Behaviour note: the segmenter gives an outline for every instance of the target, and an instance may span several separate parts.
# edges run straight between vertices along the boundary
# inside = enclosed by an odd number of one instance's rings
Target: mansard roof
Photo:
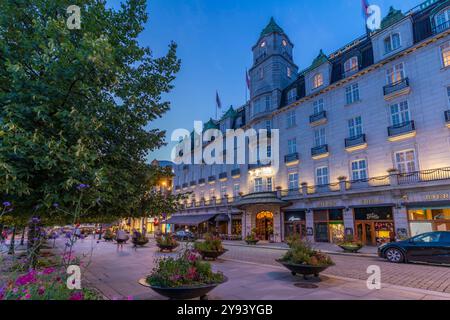
[[[313,60],[312,64],[309,69],[311,70],[316,68],[324,63],[329,61],[327,56],[324,53],[322,49],[320,49],[320,51],[317,57]]]
[[[260,37],[263,37],[272,33],[275,33],[284,34],[284,30],[276,23],[273,17],[271,17],[269,24],[265,27],[261,33]]]
[[[237,115],[237,113],[231,105],[230,107],[224,114],[221,119],[222,120],[228,118],[234,119]]]

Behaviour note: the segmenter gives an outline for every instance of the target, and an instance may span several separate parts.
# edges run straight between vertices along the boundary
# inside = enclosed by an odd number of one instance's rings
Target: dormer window
[[[323,74],[321,73],[319,73],[315,75],[313,79],[313,88],[315,89],[321,87],[323,84]]]
[[[297,97],[297,89],[295,88],[291,89],[290,89],[287,94],[287,103],[290,104],[296,101]]]
[[[290,67],[287,67],[287,77],[290,78],[292,77],[292,71]]]
[[[435,25],[435,29],[437,33],[441,32],[449,28],[450,18],[450,7],[448,7],[446,8],[435,15],[434,20]]]
[[[384,39],[384,46],[385,54],[387,54],[398,49],[401,46],[400,35],[399,33],[395,33],[390,35]]]
[[[346,74],[347,74],[358,71],[359,66],[358,65],[358,58],[355,56],[347,60],[344,64],[344,70]]]

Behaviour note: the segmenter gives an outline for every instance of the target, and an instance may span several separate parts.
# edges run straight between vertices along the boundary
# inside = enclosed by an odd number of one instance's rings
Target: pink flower
[[[133,296],[129,296],[128,295],[127,300],[134,300]]]
[[[71,295],[69,299],[70,300],[75,301],[79,301],[84,299],[84,296],[82,292],[76,292],[72,294]]]
[[[41,295],[43,295],[45,292],[45,287],[40,287],[38,290],[38,294]]]
[[[31,295],[29,293],[25,295],[25,299],[30,299],[31,297]]]
[[[21,286],[27,285],[27,284],[31,283],[35,283],[37,280],[35,274],[36,276],[36,272],[32,270],[27,274],[16,279],[16,285]]]
[[[51,267],[49,267],[43,270],[43,274],[47,275],[53,273],[55,270],[55,268]]]

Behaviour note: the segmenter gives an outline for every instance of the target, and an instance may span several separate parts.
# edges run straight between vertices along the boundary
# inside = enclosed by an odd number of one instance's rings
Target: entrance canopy
[[[165,224],[172,224],[181,225],[192,226],[196,226],[202,223],[210,220],[216,217],[218,215],[216,214],[203,214],[197,215],[199,214],[195,215],[182,215],[174,216],[167,220],[162,223]]]
[[[244,196],[238,201],[233,205],[240,209],[244,209],[250,206],[257,205],[276,205],[282,207],[286,207],[291,205],[291,203],[282,200],[277,197],[276,193],[272,192],[262,192],[258,193],[255,193]]]

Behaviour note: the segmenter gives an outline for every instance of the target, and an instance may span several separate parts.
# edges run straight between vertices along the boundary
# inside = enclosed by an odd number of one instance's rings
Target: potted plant
[[[133,244],[137,246],[142,246],[146,245],[149,241],[149,239],[145,236],[142,234],[138,234],[140,235],[136,238],[133,238],[132,241]]]
[[[203,259],[210,259],[214,260],[223,254],[228,250],[224,248],[222,244],[222,240],[218,237],[210,234],[205,234],[204,241],[199,241],[194,243],[194,248],[199,252]]]
[[[155,267],[147,278],[139,281],[140,284],[149,287],[156,292],[170,299],[192,299],[200,297],[201,300],[206,300],[209,292],[219,285],[227,281],[227,278],[220,272],[213,272],[209,263],[201,261],[199,254],[190,250],[185,250],[182,254],[177,257],[168,257],[157,260]]]
[[[164,235],[162,236],[157,238],[156,241],[157,245],[162,253],[164,251],[168,251],[170,252],[172,251],[179,246],[179,244],[176,240],[175,238],[170,235]]]
[[[103,234],[103,239],[107,242],[113,241],[115,239],[115,235],[111,229],[107,229],[105,232],[104,236]]]
[[[297,241],[292,243],[287,253],[280,259],[275,260],[284,266],[291,271],[292,275],[302,274],[306,280],[308,275],[313,275],[317,278],[321,272],[322,272],[326,269],[334,264],[334,263],[329,256],[319,251],[312,249],[310,245],[303,241]]]
[[[338,246],[344,250],[346,252],[356,253],[357,252],[363,247],[363,243],[360,241],[355,239],[353,235],[346,235],[343,241],[338,243]]]
[[[246,236],[245,241],[248,245],[256,245],[259,241],[259,240],[256,234],[256,230],[254,228],[251,233]]]

